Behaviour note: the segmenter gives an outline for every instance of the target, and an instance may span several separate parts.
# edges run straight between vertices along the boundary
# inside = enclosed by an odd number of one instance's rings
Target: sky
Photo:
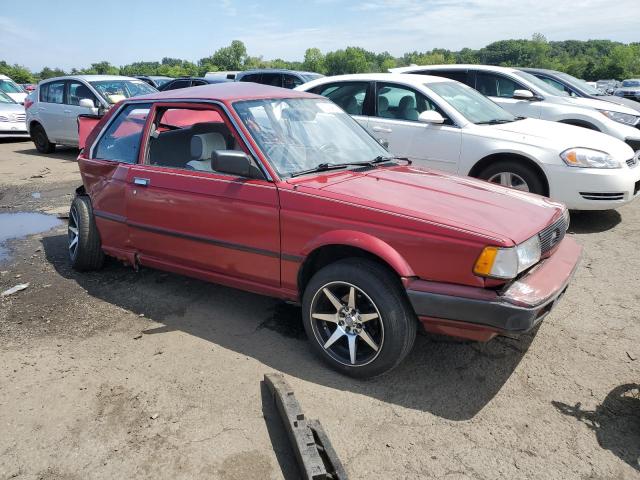
[[[637,0],[584,0],[579,2],[562,0],[299,0],[276,0],[261,2],[250,0],[35,0],[19,2],[4,0],[0,13],[0,59],[38,71],[43,67],[80,68],[104,59],[118,66],[141,60],[158,62],[163,57],[176,57],[196,61],[237,39],[244,41],[250,55],[301,61],[307,47],[318,47],[324,52],[350,46],[358,46],[377,52],[387,51],[397,56],[409,51],[424,51],[436,48],[458,50],[464,47],[480,48],[493,41],[512,38],[529,38],[538,31],[550,40],[608,39],[627,43],[640,41],[640,7]]]

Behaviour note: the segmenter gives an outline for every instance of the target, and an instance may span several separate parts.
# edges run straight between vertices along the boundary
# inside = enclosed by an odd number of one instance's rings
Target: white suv
[[[42,153],[54,152],[56,144],[78,146],[78,130],[77,117],[82,114],[100,115],[114,104],[126,98],[134,96],[156,93],[158,90],[139,79],[120,76],[94,75],[79,75],[53,78],[41,81],[36,89],[25,100],[27,128],[38,151]]]
[[[391,69],[392,73],[414,73],[444,77],[467,84],[515,115],[561,122],[587,128],[611,135],[627,143],[635,151],[640,150],[640,118],[635,111],[626,107],[595,99],[570,97],[532,75],[514,68],[480,65],[435,65],[431,66],[414,66]]]
[[[395,155],[409,158],[417,165],[475,177],[521,190],[546,195],[563,202],[571,209],[588,210],[615,208],[634,199],[640,190],[640,167],[637,155],[624,142],[607,135],[577,127],[540,120],[516,117],[466,85],[440,77],[416,75],[382,74],[358,74],[323,78],[303,85],[296,89],[326,96],[352,116]]]

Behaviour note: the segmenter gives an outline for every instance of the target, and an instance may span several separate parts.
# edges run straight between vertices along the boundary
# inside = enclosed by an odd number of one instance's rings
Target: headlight
[[[568,166],[587,168],[620,168],[620,163],[612,158],[609,154],[601,151],[579,147],[566,150],[559,155]]]
[[[505,279],[510,279],[514,278],[519,274],[534,265],[540,260],[541,252],[539,237],[536,235],[526,241],[515,247],[507,248],[491,247],[485,247],[476,262],[474,269],[474,273],[481,276]]]
[[[0,116],[0,122],[5,122],[9,121],[9,118],[5,116]]]
[[[604,110],[599,110],[601,113],[610,119],[617,122],[632,126],[635,126],[640,118],[640,117],[630,114]]]

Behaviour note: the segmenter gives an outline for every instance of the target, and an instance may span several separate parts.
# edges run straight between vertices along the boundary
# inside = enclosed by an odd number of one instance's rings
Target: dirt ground
[[[320,419],[352,479],[406,479],[429,478],[466,479],[640,479],[640,325],[640,201],[615,211],[572,214],[571,234],[586,248],[582,265],[561,303],[534,334],[480,344],[420,335],[412,353],[396,371],[372,381],[358,381],[335,374],[312,356],[300,322],[300,310],[275,300],[147,268],[137,272],[111,261],[101,273],[77,274],[67,264],[65,223],[47,232],[8,242],[12,257],[0,264],[0,291],[28,281],[28,289],[0,300],[0,479],[96,479],[133,478],[178,479],[207,478],[227,480],[298,478],[295,463],[278,417],[261,383],[264,373],[283,372],[308,417]],[[0,142],[0,213],[27,211],[58,213],[67,211],[74,188],[80,184],[74,150],[62,149],[50,156],[39,156],[30,142]]]

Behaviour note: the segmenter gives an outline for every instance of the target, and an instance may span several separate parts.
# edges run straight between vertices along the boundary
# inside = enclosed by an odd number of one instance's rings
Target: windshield
[[[640,80],[624,80],[622,83],[622,87],[640,87]]]
[[[155,82],[158,87],[160,87],[172,80],[173,80],[173,78],[155,77],[149,77]]]
[[[90,82],[91,84],[109,104],[114,104],[127,98],[154,93],[158,91],[141,80],[108,80],[106,81],[96,81]]]
[[[564,73],[557,73],[556,75],[560,78],[567,82],[568,84],[573,85],[590,95],[598,96],[599,95],[604,95],[601,91],[588,84],[586,81],[579,79],[571,75]]]
[[[18,85],[12,81],[10,80],[0,80],[0,91],[4,92],[5,93],[24,93],[24,90]]]
[[[0,92],[0,103],[7,103],[12,104],[17,102],[12,101],[14,100],[3,92],[1,90]]]
[[[549,95],[556,96],[569,96],[566,92],[556,89],[558,88],[553,87],[542,80],[526,72],[520,71],[514,71],[513,73],[517,76],[533,84],[540,90]]]
[[[301,74],[301,76],[305,82],[309,82],[316,79],[324,77],[324,75],[311,73],[304,73],[306,74]]]
[[[477,91],[459,82],[438,82],[425,84],[425,86],[441,97],[469,121],[476,124],[491,123],[503,123],[515,121],[515,117],[510,113]]]
[[[380,156],[389,156],[388,152],[380,145],[354,120],[337,106],[328,100],[296,98],[298,99],[269,99],[234,102],[235,110],[264,154],[281,177],[287,177],[293,174],[325,165],[360,162],[369,162]]]

